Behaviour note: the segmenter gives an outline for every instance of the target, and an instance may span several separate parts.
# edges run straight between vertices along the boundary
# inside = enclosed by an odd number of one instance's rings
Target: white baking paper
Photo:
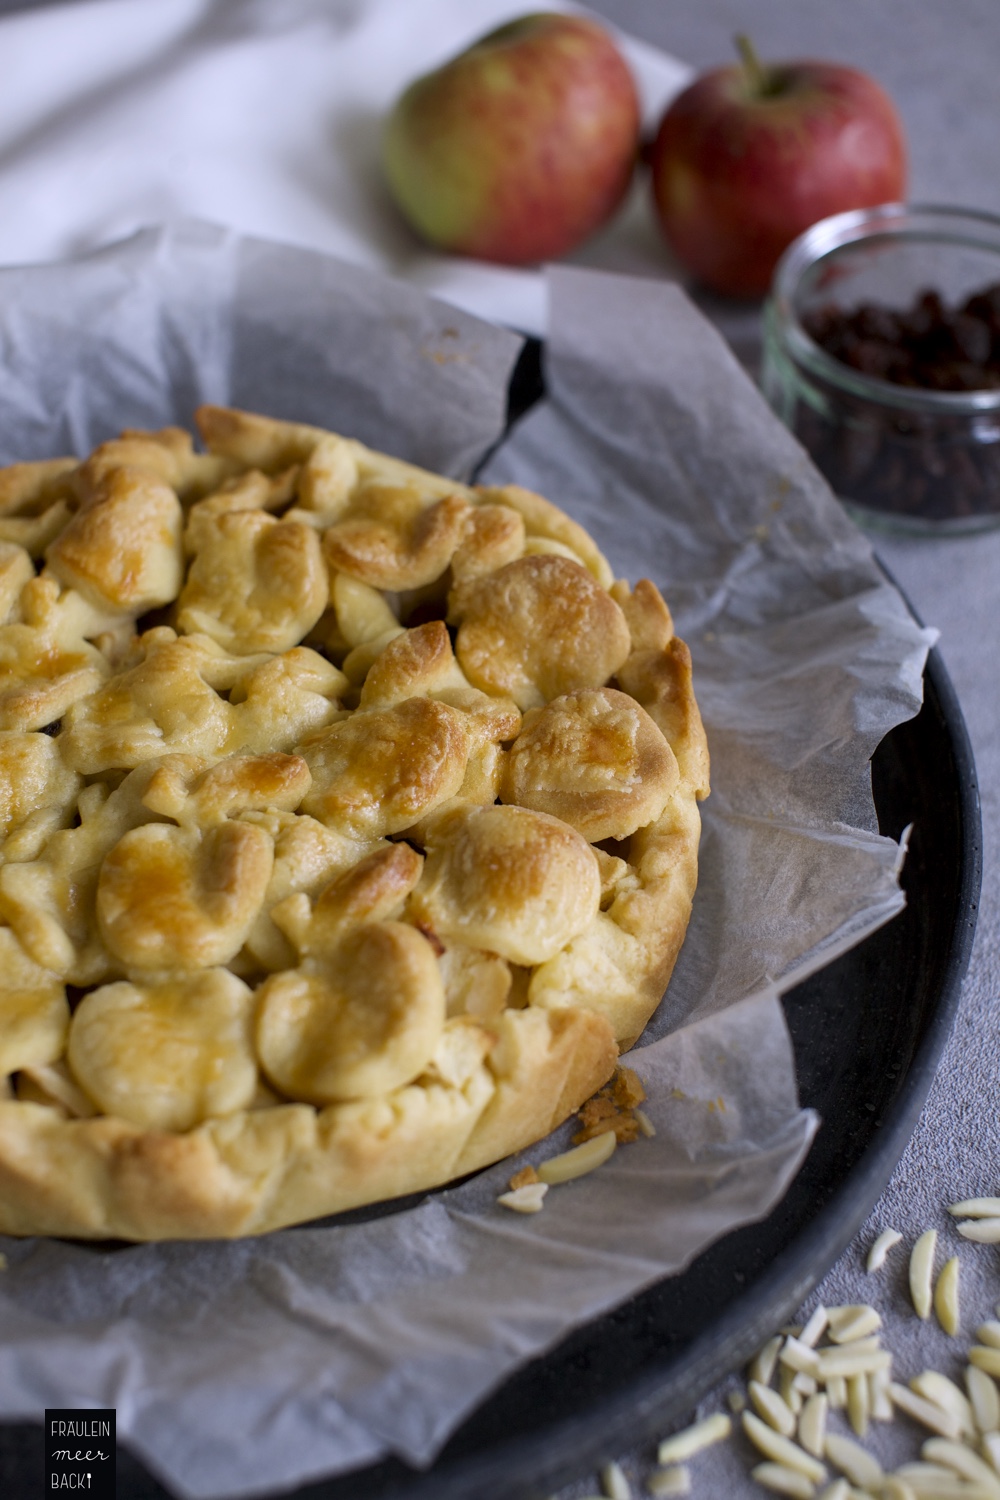
[[[656,1136],[620,1150],[598,1174],[550,1191],[543,1214],[521,1218],[496,1206],[510,1163],[419,1202],[241,1242],[115,1247],[4,1239],[0,1297],[0,1415],[38,1419],[46,1406],[115,1406],[122,1437],[179,1497],[256,1496],[393,1455],[424,1466],[467,1413],[519,1365],[654,1280],[681,1269],[722,1233],[768,1214],[803,1160],[818,1121],[796,1103],[794,1061],[774,983],[800,977],[898,911],[897,846],[876,834],[867,762],[883,732],[919,708],[921,667],[929,641],[875,567],[868,548],[714,334],[675,287],[566,269],[553,273],[549,395],[488,458],[485,475],[533,484],[592,528],[620,574],[663,584],[691,650],[714,763],[699,888],[690,935],[663,1007],[631,1060],[646,1081]],[[501,434],[506,383],[520,340],[403,287],[325,259],[194,223],[143,235],[72,264],[0,273],[0,460],[85,448],[123,426],[187,422],[198,400],[230,401],[347,430],[404,457],[465,476]]]

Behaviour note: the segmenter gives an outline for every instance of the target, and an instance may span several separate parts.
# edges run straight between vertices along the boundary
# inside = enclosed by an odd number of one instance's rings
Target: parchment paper
[[[898,847],[876,833],[867,760],[884,732],[919,708],[921,670],[930,635],[916,627],[851,525],[720,342],[675,287],[566,269],[553,273],[549,399],[526,417],[487,462],[486,477],[531,483],[579,517],[600,539],[619,574],[660,582],[690,643],[714,761],[700,883],[691,930],[665,1003],[632,1060],[646,1082],[657,1136],[620,1150],[598,1174],[550,1192],[543,1214],[521,1218],[495,1206],[511,1164],[417,1203],[241,1242],[114,1248],[0,1239],[8,1264],[0,1279],[0,1415],[38,1419],[46,1406],[116,1406],[119,1433],[178,1496],[259,1495],[392,1454],[425,1465],[462,1418],[516,1366],[655,1279],[680,1269],[722,1233],[768,1214],[802,1161],[818,1121],[796,1103],[794,1062],[774,984],[799,978],[899,910]],[[228,401],[332,426],[421,463],[465,477],[501,434],[506,383],[520,340],[363,271],[196,223],[144,234],[81,262],[0,273],[0,460],[85,448],[123,427],[187,421],[198,400]]]

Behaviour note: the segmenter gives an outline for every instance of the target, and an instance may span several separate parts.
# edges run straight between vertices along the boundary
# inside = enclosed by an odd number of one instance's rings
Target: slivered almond
[[[845,1377],[834,1375],[827,1378],[825,1384],[831,1409],[841,1409],[847,1406],[847,1386]]]
[[[1000,1393],[993,1379],[985,1372],[973,1366],[968,1366],[964,1372],[966,1385],[977,1428],[981,1434],[987,1435],[1000,1432]]]
[[[968,1352],[968,1358],[970,1363],[993,1377],[1000,1377],[1000,1349],[975,1344]]]
[[[796,1417],[788,1405],[776,1391],[756,1381],[751,1381],[748,1388],[751,1401],[758,1414],[773,1428],[786,1437],[791,1437],[796,1431]]]
[[[748,1374],[750,1379],[756,1380],[765,1385],[769,1385],[778,1361],[778,1357],[782,1342],[781,1335],[775,1335],[764,1344],[754,1357],[750,1364]]]
[[[729,1436],[732,1426],[730,1418],[722,1413],[716,1413],[660,1442],[657,1452],[658,1461],[662,1466],[679,1463]],[[745,1412],[744,1421],[751,1415]]]
[[[817,1377],[821,1382],[828,1381],[832,1375],[846,1378],[890,1367],[892,1362],[891,1353],[878,1347],[868,1347],[868,1341],[857,1341],[850,1345],[828,1348],[820,1351]]]
[[[889,1386],[891,1382],[891,1370],[885,1369],[880,1371],[870,1372],[868,1376],[870,1400],[870,1411],[873,1419],[881,1422],[892,1421],[894,1416],[893,1406],[889,1394]]]
[[[917,1500],[971,1500],[978,1500],[982,1493],[977,1489],[971,1491],[966,1482],[953,1472],[936,1465],[913,1463],[900,1466],[896,1473],[897,1477],[907,1485],[910,1494]]]
[[[940,1325],[944,1332],[950,1336],[957,1335],[959,1323],[959,1261],[957,1256],[953,1256],[946,1262],[938,1276],[934,1289],[933,1300],[934,1310]]]
[[[632,1489],[627,1477],[621,1467],[617,1462],[612,1461],[602,1468],[600,1476],[603,1490],[607,1500],[632,1500]]]
[[[874,1334],[882,1327],[882,1319],[875,1308],[866,1304],[841,1307],[830,1314],[829,1339],[834,1343],[840,1345],[850,1343]]]
[[[800,1443],[809,1453],[818,1458],[823,1457],[828,1409],[828,1399],[824,1393],[818,1393],[806,1400],[798,1424],[798,1438]]]
[[[829,1319],[826,1307],[818,1306],[810,1316],[799,1336],[799,1341],[808,1347],[815,1347],[826,1330]]]
[[[499,1196],[497,1202],[506,1208],[524,1214],[539,1212],[543,1206],[543,1200],[548,1188],[544,1182],[535,1182],[523,1185]]]
[[[867,1432],[870,1409],[868,1376],[865,1372],[847,1377],[848,1397],[847,1408],[850,1424],[858,1437],[863,1437]]]
[[[817,1498],[817,1500],[852,1500],[853,1490],[844,1477],[838,1477],[827,1486]]]
[[[942,1438],[933,1438],[925,1441],[921,1449],[922,1457],[926,1460],[952,1469],[962,1477],[987,1488],[1000,1500],[1000,1479],[987,1463],[963,1444]]]
[[[902,1240],[902,1235],[893,1228],[887,1228],[880,1233],[869,1250],[866,1262],[866,1268],[869,1273],[877,1272],[883,1265],[890,1250]]]
[[[816,1351],[793,1336],[787,1336],[779,1354],[779,1362],[797,1372],[800,1371],[818,1378],[820,1356]]]
[[[825,1445],[826,1456],[852,1483],[867,1491],[879,1485],[883,1476],[882,1466],[869,1452],[851,1438],[828,1433]]]
[[[915,1492],[906,1482],[897,1475],[889,1475],[884,1478],[880,1495],[882,1500],[919,1500]]]
[[[773,1493],[790,1497],[794,1500],[811,1500],[815,1493],[815,1485],[802,1473],[775,1462],[765,1462],[755,1466],[751,1471],[752,1476],[759,1485]]]
[[[905,1412],[930,1430],[948,1438],[957,1439],[960,1434],[960,1424],[954,1414],[943,1409],[933,1402],[929,1401],[896,1382],[892,1382],[888,1390],[894,1405]]]
[[[566,1182],[593,1171],[606,1162],[616,1149],[617,1141],[614,1131],[609,1130],[593,1137],[581,1145],[544,1161],[537,1168],[539,1178],[542,1183],[553,1185]]]
[[[794,1469],[816,1484],[826,1477],[826,1469],[821,1463],[792,1441],[783,1437],[750,1412],[745,1412],[742,1417],[742,1425],[749,1439],[764,1455],[779,1464]]]
[[[994,1218],[971,1219],[956,1226],[959,1234],[971,1241],[981,1243],[1000,1243],[1000,1217]]]
[[[909,1380],[910,1390],[945,1410],[951,1412],[959,1424],[960,1435],[974,1436],[976,1426],[972,1405],[960,1388],[947,1377],[937,1371],[926,1370]]]
[[[948,1211],[951,1215],[958,1217],[981,1218],[1000,1217],[1000,1197],[980,1197],[960,1201],[949,1206]]]
[[[926,1320],[930,1314],[932,1302],[932,1287],[933,1263],[937,1238],[937,1230],[929,1229],[921,1234],[916,1241],[911,1252],[909,1267],[909,1285],[914,1308],[920,1318]]]
[[[691,1493],[691,1479],[690,1472],[685,1465],[675,1465],[654,1472],[646,1482],[646,1487],[650,1494],[656,1497],[677,1497],[686,1496]]]

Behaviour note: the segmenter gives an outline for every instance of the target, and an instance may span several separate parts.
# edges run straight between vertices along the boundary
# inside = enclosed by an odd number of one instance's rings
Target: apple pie
[[[553,504],[518,486],[470,488],[324,430],[214,406],[197,412],[202,449],[183,430],[127,431],[86,458],[15,464],[0,473],[0,1232],[141,1240],[247,1235],[441,1185],[541,1139],[604,1084],[659,1002],[685,933],[698,871],[699,799],[708,793],[708,759],[686,649],[654,584],[618,582],[589,535]]]

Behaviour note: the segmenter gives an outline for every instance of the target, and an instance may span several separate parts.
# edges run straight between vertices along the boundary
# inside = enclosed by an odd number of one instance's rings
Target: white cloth
[[[539,270],[502,268],[427,252],[401,220],[384,187],[380,163],[380,122],[402,88],[499,23],[530,8],[521,0],[88,0],[19,13],[0,19],[4,81],[0,94],[0,264],[18,264],[72,255],[146,226],[193,215],[257,235],[322,251],[405,279],[474,313],[535,334],[545,327],[544,280]],[[644,184],[638,182],[622,213],[574,258],[602,269],[663,276],[672,264],[653,223]],[[648,128],[689,74],[685,65],[647,45],[619,37],[637,79]],[[561,0],[546,0],[547,8],[572,9]]]

